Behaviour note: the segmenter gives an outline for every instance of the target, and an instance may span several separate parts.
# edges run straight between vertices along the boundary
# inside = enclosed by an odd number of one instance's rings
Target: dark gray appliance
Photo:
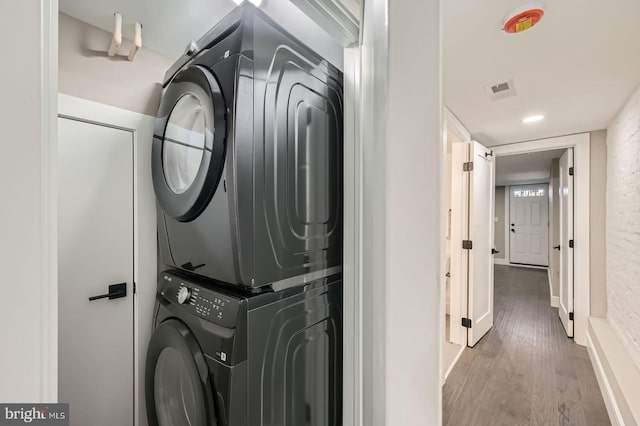
[[[165,76],[164,91],[156,123],[152,152],[153,181],[158,203],[158,234],[162,263],[223,282],[249,287],[258,287],[294,277],[327,275],[342,262],[342,219],[343,77],[339,70],[288,34],[260,10],[245,2],[189,48]]]
[[[258,293],[216,286],[199,277],[191,278],[180,272],[160,273],[153,333],[148,349],[145,384],[147,412],[150,426],[337,426],[342,424],[342,277],[338,275],[276,292],[266,286]]]

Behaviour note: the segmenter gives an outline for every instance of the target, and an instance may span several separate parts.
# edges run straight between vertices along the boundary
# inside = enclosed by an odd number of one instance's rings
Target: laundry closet
[[[343,81],[345,32],[334,38],[289,1],[271,2],[263,8],[219,0],[213,12],[197,1],[193,9],[211,18],[193,19],[199,32],[158,6],[160,17],[133,5],[62,1],[59,18],[58,216],[59,228],[59,399],[73,406],[72,424],[113,425],[230,425],[291,424],[336,425],[342,423],[342,274],[344,87]]]

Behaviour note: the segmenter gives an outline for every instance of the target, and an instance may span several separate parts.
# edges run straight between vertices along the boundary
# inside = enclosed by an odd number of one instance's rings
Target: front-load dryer
[[[343,77],[340,71],[283,30],[259,9],[248,4],[235,9],[199,41],[190,44],[187,52],[167,73],[155,128],[152,152],[152,172],[158,207],[158,240],[163,263],[193,273],[227,283],[250,287],[258,287],[288,279],[302,282],[339,271],[342,260],[342,201]]]
[[[148,348],[145,375],[145,395],[149,426],[340,426],[342,422],[342,283],[340,274],[275,292],[269,286],[257,292],[211,285],[206,279],[190,277],[184,273],[166,272],[160,274],[153,332]]]

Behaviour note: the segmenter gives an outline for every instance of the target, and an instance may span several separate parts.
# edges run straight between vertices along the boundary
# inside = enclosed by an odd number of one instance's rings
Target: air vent
[[[485,90],[487,94],[491,99],[495,101],[500,100],[507,98],[516,96],[516,93],[514,84],[513,79],[509,79],[509,80],[497,83],[489,86],[485,86]]]

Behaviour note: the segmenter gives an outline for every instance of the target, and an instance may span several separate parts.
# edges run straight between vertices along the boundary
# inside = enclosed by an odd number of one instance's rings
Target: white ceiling
[[[495,177],[496,186],[533,183],[539,183],[548,182],[550,178],[550,172],[552,159],[561,157],[565,150],[556,150],[514,155],[497,157]]]
[[[545,18],[535,27],[521,34],[506,34],[500,30],[505,16],[524,0],[443,0],[443,71],[445,103],[462,122],[477,140],[488,146],[606,128],[640,81],[640,26],[637,22],[640,12],[640,0],[545,0]],[[517,97],[494,102],[485,93],[484,86],[498,83],[514,77]],[[542,122],[525,125],[521,119],[532,114],[543,114],[546,118]]]
[[[61,12],[109,32],[113,31],[113,12],[120,12],[123,16],[123,31],[125,38],[132,38],[134,22],[140,22],[143,26],[143,47],[164,55],[172,59],[176,59],[183,54],[185,46],[192,40],[196,40],[210,29],[236,6],[232,0],[59,0],[59,7]],[[288,0],[264,0],[264,10],[281,24],[287,30],[339,68],[343,68],[343,50],[341,46]]]

